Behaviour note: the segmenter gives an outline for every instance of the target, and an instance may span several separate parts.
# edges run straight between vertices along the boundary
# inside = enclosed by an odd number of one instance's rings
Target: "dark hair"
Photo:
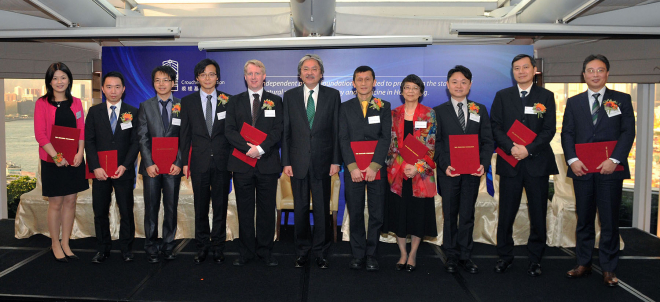
[[[152,80],[152,85],[155,81],[155,77],[158,72],[161,72],[165,74],[169,77],[171,81],[176,81],[177,72],[171,67],[169,66],[157,66],[152,72],[151,76]]]
[[[194,73],[196,79],[200,74],[204,73],[205,68],[210,65],[214,65],[218,79],[220,78],[220,69],[218,63],[214,60],[206,58],[195,64]]]
[[[447,75],[447,82],[454,73],[458,72],[462,73],[464,77],[468,79],[470,82],[472,79],[472,74],[470,70],[466,67],[462,65],[456,65],[454,68],[450,69]]]
[[[531,63],[532,67],[536,67],[536,64],[535,59],[530,56],[526,54],[520,54],[516,56],[515,56],[512,61],[511,65],[513,66],[514,63],[520,60],[525,58],[529,58],[529,59]]]
[[[56,62],[51,64],[48,68],[45,77],[45,85],[47,92],[41,97],[45,97],[50,104],[57,106],[57,103],[55,102],[53,89],[51,85],[54,75],[56,71],[60,70],[66,74],[69,80],[68,86],[65,92],[65,96],[68,102],[72,102],[73,100],[71,93],[73,79],[72,74],[68,67],[64,63],[60,62]]]
[[[372,76],[375,80],[375,73],[373,69],[371,67],[367,66],[359,66],[354,72],[353,76],[353,80],[354,82],[357,74],[357,73],[361,73],[369,71],[372,73]]]
[[[420,87],[420,93],[423,94],[424,90],[424,84],[422,80],[417,75],[413,74],[410,74],[404,78],[400,86],[400,91],[402,95],[403,93],[403,88],[405,85],[405,83],[412,83]]]
[[[102,87],[105,83],[105,80],[109,77],[115,77],[120,79],[123,87],[124,85],[125,87],[125,81],[123,75],[119,72],[115,71],[111,71],[103,76],[102,79]]]
[[[599,54],[593,55],[595,54],[592,54],[587,57],[586,58],[583,63],[583,72],[586,72],[586,65],[592,61],[597,60],[602,61],[606,66],[607,71],[609,71],[610,67],[610,65],[609,60],[603,55]]]

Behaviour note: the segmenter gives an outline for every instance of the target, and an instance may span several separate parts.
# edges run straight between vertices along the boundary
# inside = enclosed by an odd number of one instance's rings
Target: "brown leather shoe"
[[[603,272],[603,281],[606,286],[611,287],[615,287],[617,286],[619,281],[618,279],[613,272]]]
[[[578,265],[574,268],[566,273],[566,277],[569,278],[577,278],[587,276],[591,274],[592,272],[592,268],[590,267]]]

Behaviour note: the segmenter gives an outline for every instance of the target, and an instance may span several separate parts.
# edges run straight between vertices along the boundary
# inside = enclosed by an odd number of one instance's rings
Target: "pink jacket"
[[[46,161],[49,156],[47,153],[42,147],[50,142],[51,132],[52,127],[55,121],[56,107],[48,103],[46,98],[42,97],[36,101],[34,117],[34,127],[35,137],[40,147],[39,150],[39,158]],[[73,102],[71,106],[71,110],[76,118],[76,127],[81,130],[79,139],[84,141],[84,112],[81,100],[73,96]]]

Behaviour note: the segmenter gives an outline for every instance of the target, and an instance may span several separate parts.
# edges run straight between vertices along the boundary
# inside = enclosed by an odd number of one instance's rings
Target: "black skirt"
[[[435,205],[434,198],[418,198],[413,196],[412,183],[412,179],[402,181],[402,197],[390,191],[389,190],[387,197],[388,202],[386,224],[386,231],[395,233],[399,237],[403,238],[410,234],[421,238],[426,237],[437,237],[437,226],[435,214]]]

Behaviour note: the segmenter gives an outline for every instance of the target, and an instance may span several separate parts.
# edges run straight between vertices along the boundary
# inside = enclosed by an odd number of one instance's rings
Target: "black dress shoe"
[[[54,251],[52,254],[54,259],[59,262],[63,262],[64,263],[68,262],[66,255],[64,256],[66,257],[58,258],[56,257],[54,253]],[[51,249],[52,251],[52,246]]]
[[[169,251],[163,251],[163,253],[164,259],[169,261],[174,260],[176,259],[176,255],[171,251],[167,250]]]
[[[134,254],[130,252],[126,252],[122,254],[122,257],[125,262],[130,262],[134,260]]]
[[[307,262],[307,256],[298,256],[295,261],[295,267],[297,268],[301,268],[305,266]]]
[[[109,257],[108,254],[100,252],[97,252],[93,258],[92,257],[92,262],[95,263],[99,263],[99,264],[103,262]]]
[[[372,256],[367,256],[366,263],[366,270],[370,272],[374,272],[379,270],[379,265],[376,259]]]
[[[79,260],[80,258],[76,255],[74,254],[68,255],[63,251],[65,255],[65,258],[71,260]]]
[[[278,266],[279,262],[278,261],[274,256],[270,255],[270,256],[263,258],[263,260],[266,265],[266,266],[271,267]]]
[[[466,260],[459,260],[458,263],[464,270],[472,274],[476,274],[479,271],[477,265],[470,259]]]
[[[217,250],[213,252],[213,258],[214,262],[219,264],[224,262],[225,261],[225,257],[223,252],[221,251],[217,251]]]
[[[328,269],[329,267],[329,262],[326,258],[318,257],[316,259],[316,263],[319,268],[324,269]]]
[[[231,263],[235,266],[243,266],[249,261],[241,256],[237,257],[239,258],[233,259],[235,260]]]
[[[361,270],[364,264],[364,260],[361,258],[354,258],[350,261],[349,266],[349,268],[355,270]]]
[[[157,254],[148,254],[147,257],[147,261],[152,264],[155,264],[160,262],[159,255]]]
[[[444,269],[445,267],[446,272],[452,273],[456,273],[458,269],[458,267],[457,260],[453,258],[449,258],[445,264]]]
[[[413,272],[416,268],[416,266],[408,264],[406,266],[406,271],[409,272]]]
[[[398,263],[396,265],[396,270],[399,271],[404,270],[406,266],[406,264],[402,264]]]
[[[530,262],[527,273],[531,276],[534,277],[540,276],[542,272],[541,269],[541,265],[538,263]]]
[[[498,259],[498,260],[494,268],[494,271],[497,273],[504,273],[512,264],[512,262],[503,260],[504,259]]]
[[[202,262],[204,262],[208,254],[208,250],[204,249],[200,250],[199,250],[194,258],[194,262],[197,264],[199,264]]]

